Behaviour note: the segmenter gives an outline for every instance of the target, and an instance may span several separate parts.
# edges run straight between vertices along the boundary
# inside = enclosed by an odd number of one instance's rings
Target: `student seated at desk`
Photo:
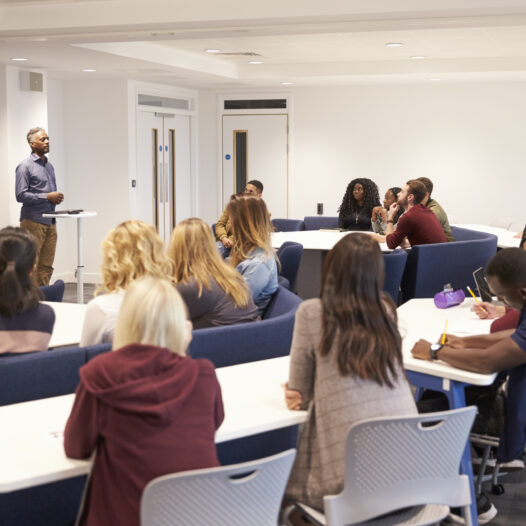
[[[251,291],[254,302],[258,308],[261,315],[278,287],[277,257],[271,245],[271,235],[273,228],[265,202],[261,198],[249,195],[236,195],[229,203],[227,207],[234,237],[234,241],[230,255],[230,262],[242,276]]]
[[[372,225],[371,221],[374,208],[381,207],[377,185],[372,180],[365,178],[358,178],[351,181],[348,185],[339,209],[339,218],[338,223],[340,228],[357,231],[372,231]]]
[[[186,321],[186,311],[184,303],[171,281],[145,276],[131,284],[127,291],[118,317],[113,346],[114,351],[97,356],[80,369],[80,381],[71,413],[65,429],[64,444],[66,455],[71,458],[87,459],[96,451],[88,495],[80,525],[85,526],[139,526],[140,499],[146,483],[159,476],[176,472],[218,466],[214,436],[224,417],[221,390],[212,364],[206,359],[195,360],[185,355],[191,336],[191,323]]]
[[[371,220],[373,232],[384,235],[387,227],[387,216],[389,208],[393,203],[397,202],[398,196],[401,191],[401,187],[392,187],[386,191],[383,202],[383,206],[377,206],[373,208]],[[400,207],[393,219],[393,224],[396,225],[399,219],[404,212],[404,209]]]
[[[508,398],[505,430],[502,436],[497,454],[497,462],[502,463],[512,462],[522,456],[526,443],[526,284],[526,251],[519,248],[508,248],[500,251],[490,260],[485,270],[489,286],[492,292],[509,307],[521,311],[517,328],[487,334],[462,337],[446,335],[445,345],[437,343],[432,344],[424,340],[418,340],[411,352],[415,358],[430,360],[440,360],[460,369],[486,374],[509,370],[508,388],[507,393]]]
[[[124,295],[125,291],[134,280],[147,275],[164,278],[172,275],[172,265],[165,251],[164,244],[157,233],[154,227],[139,220],[130,220],[122,223],[110,231],[102,243],[103,261],[101,268],[103,283],[95,293],[95,298],[89,302],[86,311],[80,342],[80,346],[92,345],[112,341],[116,321]]]
[[[285,394],[288,409],[308,409],[308,416],[298,443],[298,451],[286,492],[286,497],[300,501],[319,509],[323,509],[323,495],[340,493],[343,488],[345,445],[350,426],[361,419],[373,417],[416,414],[416,407],[403,369],[401,339],[397,326],[396,307],[388,295],[382,292],[384,276],[384,264],[378,244],[367,233],[343,237],[327,255],[324,261],[321,298],[305,300],[297,309],[290,358],[290,372]]]
[[[47,350],[55,322],[55,314],[53,309],[48,305],[40,303],[41,294],[31,277],[35,269],[37,248],[33,236],[25,230],[15,227],[7,227],[0,230],[0,354],[9,353],[21,353]]]
[[[249,289],[239,272],[223,260],[214,243],[210,227],[199,218],[190,218],[179,223],[173,231],[169,248],[169,255],[173,261],[174,271],[173,276],[177,284],[177,288],[186,303],[194,328],[202,328],[259,320],[258,310],[254,303]]]

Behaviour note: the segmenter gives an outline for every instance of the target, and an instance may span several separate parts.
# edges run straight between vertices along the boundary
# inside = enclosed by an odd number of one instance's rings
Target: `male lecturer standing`
[[[16,201],[23,203],[20,217],[21,227],[32,233],[37,243],[37,258],[36,281],[39,286],[48,285],[53,271],[53,264],[57,239],[56,222],[54,218],[41,217],[43,213],[55,212],[55,204],[60,204],[65,196],[57,190],[54,168],[45,155],[49,152],[49,137],[44,129],[38,127],[30,129],[27,135],[27,139],[32,151],[31,155],[20,163],[16,169]]]

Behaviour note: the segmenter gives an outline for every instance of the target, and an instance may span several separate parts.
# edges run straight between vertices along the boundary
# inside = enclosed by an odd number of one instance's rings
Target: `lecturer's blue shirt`
[[[28,219],[46,225],[52,225],[53,218],[43,218],[42,213],[50,213],[55,211],[55,205],[46,199],[47,194],[57,190],[55,174],[52,164],[47,160],[45,163],[37,154],[33,153],[16,167],[16,201],[23,203],[19,220]]]

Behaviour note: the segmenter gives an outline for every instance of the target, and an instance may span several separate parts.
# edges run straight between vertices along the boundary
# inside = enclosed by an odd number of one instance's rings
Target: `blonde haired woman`
[[[242,277],[237,271],[225,263],[216,247],[210,227],[199,218],[190,218],[179,223],[173,231],[168,252],[173,261],[174,277],[178,289],[188,308],[190,318],[196,328],[201,328],[253,321],[259,318],[258,311],[252,299],[251,294]]]
[[[233,232],[234,241],[230,256],[231,263],[243,277],[250,289],[255,303],[261,315],[269,302],[273,293],[277,290],[278,284],[277,258],[271,244],[271,233],[273,229],[265,202],[259,197],[247,195],[237,195],[229,203],[227,207]]]
[[[186,310],[182,299],[170,281],[145,276],[131,284],[127,291],[118,317],[113,347],[115,351],[99,355],[80,369],[80,380],[71,414],[65,428],[64,445],[67,457],[82,459],[89,458],[97,447],[87,500],[80,523],[84,526],[114,525],[139,526],[140,497],[146,484],[154,478],[169,473],[218,466],[214,436],[224,417],[221,391],[212,363],[203,359],[196,360],[184,355],[191,336],[191,323],[186,321]]]
[[[85,346],[105,342],[111,342],[118,313],[126,290],[134,280],[147,275],[165,278],[171,275],[172,268],[163,243],[153,226],[138,220],[130,220],[122,223],[108,233],[102,244],[103,262],[101,267],[103,284],[97,289],[94,299],[89,302],[86,312],[81,337],[80,345]],[[105,294],[98,295],[101,291]]]

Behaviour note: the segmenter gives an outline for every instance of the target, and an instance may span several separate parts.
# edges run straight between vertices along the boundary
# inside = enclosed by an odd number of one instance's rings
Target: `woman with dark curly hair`
[[[378,187],[372,180],[365,178],[358,178],[351,181],[348,185],[339,210],[339,227],[350,230],[368,231],[372,230],[371,220],[373,208],[381,206],[379,196]]]

